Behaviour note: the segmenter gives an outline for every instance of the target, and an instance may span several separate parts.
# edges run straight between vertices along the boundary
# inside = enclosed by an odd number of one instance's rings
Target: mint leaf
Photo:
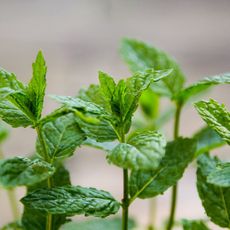
[[[194,134],[193,138],[197,140],[197,149],[195,155],[196,157],[201,154],[209,151],[219,147],[223,146],[225,143],[222,138],[218,135],[218,133],[209,127],[204,127],[196,133]]]
[[[144,71],[140,71],[136,73],[131,77],[125,80],[120,80],[114,88],[114,90],[109,90],[110,94],[104,85],[100,86],[102,92],[110,105],[110,109],[107,113],[111,112],[112,114],[111,122],[118,133],[126,133],[129,131],[133,114],[136,110],[138,106],[138,102],[141,95],[143,91],[147,89],[151,83],[158,81],[168,76],[173,70],[159,71],[155,71],[152,69],[147,69]],[[106,85],[106,79],[101,83]],[[110,77],[106,75],[107,79]],[[105,92],[102,91],[105,90]]]
[[[97,219],[79,222],[72,222],[68,223],[61,227],[61,230],[117,230],[122,228],[122,222],[121,218],[114,218],[112,219]],[[128,229],[130,230],[135,228],[136,225],[134,221],[135,220],[129,219],[128,225]]]
[[[213,129],[229,144],[230,144],[230,114],[229,112],[223,104],[219,104],[214,100],[210,99],[209,101],[200,101],[196,103],[195,102],[195,107],[198,112],[204,121]]]
[[[157,83],[152,86],[154,92],[165,96],[172,97],[178,93],[183,87],[184,81],[185,81],[185,77],[180,68],[178,64],[169,55],[162,51],[140,41],[135,40],[131,39],[126,39],[122,40],[121,53],[124,60],[128,65],[132,72],[142,71],[148,68],[153,68],[156,70],[173,69],[173,71],[168,78],[163,79],[162,81]]]
[[[138,196],[140,198],[148,198],[156,196],[163,193],[170,187],[176,184],[176,183],[182,176],[186,168],[193,158],[196,150],[196,141],[192,139],[186,138],[179,138],[175,141],[169,142],[166,147],[166,152],[164,157],[161,162],[160,166],[155,170],[150,170],[148,171],[144,170],[132,171],[130,179],[130,193],[132,197]]]
[[[141,108],[143,112],[146,117],[146,118],[151,119],[156,119],[159,114],[158,115],[159,105],[159,96],[153,92],[150,88],[149,88],[144,91],[143,92],[140,98],[139,103]]]
[[[43,230],[46,228],[46,224],[47,214],[46,212],[33,209],[26,207],[24,207],[24,213],[23,211],[22,221],[23,229],[26,230]],[[65,169],[63,165],[59,163],[60,164],[56,165],[55,164],[56,170],[52,178],[52,186],[55,187],[59,186],[70,185],[70,177],[69,172]],[[67,222],[68,222],[66,215],[52,215],[52,230],[55,230],[60,228],[60,226]],[[27,190],[27,194],[32,192],[40,188],[47,188],[47,180],[41,182],[28,187]]]
[[[156,169],[159,165],[165,153],[165,149],[166,143],[165,139],[162,134],[152,131],[148,131],[146,132],[142,132],[134,134],[126,143],[121,143],[116,146],[108,155],[109,161],[118,166],[123,168],[130,169],[136,169],[134,170],[143,169],[147,170],[152,169]]]
[[[90,113],[95,114],[100,114],[104,111],[103,108],[96,104],[92,102],[85,101],[79,98],[76,98],[68,96],[52,96],[53,99],[61,103],[68,108],[77,109],[81,111]]]
[[[6,128],[4,124],[2,124],[1,120],[0,123],[0,144],[2,144],[2,143],[8,136],[9,132],[7,128]]]
[[[114,81],[112,77],[105,73],[100,71],[99,74],[100,88],[104,95],[106,100],[110,102],[112,98],[116,87],[116,83]]]
[[[90,215],[98,217],[105,217],[109,215],[114,214],[118,211],[120,206],[118,202],[107,192],[101,190],[97,190],[93,188],[85,188],[78,186],[65,186],[63,187],[58,187],[50,189],[39,189],[29,194],[21,200],[24,205],[33,209],[39,210],[53,214],[65,214],[71,216],[77,214],[83,214],[87,216]]]
[[[190,220],[184,219],[182,220],[183,230],[210,230],[207,225],[206,225],[204,221],[200,220]]]
[[[227,163],[222,163],[217,165],[216,169],[208,176],[207,181],[209,183],[213,184],[217,186],[224,187],[230,187],[230,162],[225,162]]]
[[[80,89],[80,90],[77,97],[85,101],[91,102],[96,104],[103,108],[107,111],[109,111],[110,106],[107,100],[104,96],[104,95],[101,91],[101,89],[99,85],[96,85],[92,84],[86,89]]]
[[[230,73],[226,73],[224,74],[211,77],[208,77],[194,84],[189,86],[178,93],[179,94],[175,96],[175,99],[181,102],[182,103],[184,103],[193,96],[195,96],[200,93],[206,90],[212,86],[222,84],[230,84]]]
[[[44,96],[45,96],[46,82],[46,73],[47,69],[45,61],[43,55],[41,51],[39,51],[37,55],[36,60],[33,64],[33,76],[27,87],[27,94],[30,99],[32,107],[30,108],[36,119],[38,120],[40,119],[43,106]]]
[[[99,149],[101,149],[105,151],[110,151],[116,146],[117,142],[113,141],[115,142],[110,141],[112,142],[97,142],[97,141],[93,139],[88,138],[82,143],[85,145]]]
[[[1,97],[0,104],[0,116],[4,121],[8,123],[13,127],[23,127],[32,126],[37,124],[40,118],[43,105],[44,95],[45,94],[46,82],[45,78],[46,70],[45,62],[41,52],[39,52],[36,59],[35,63],[33,65],[33,76],[28,86],[24,86],[20,81],[18,81],[15,75],[7,72],[4,70],[0,69],[0,93]]]
[[[37,151],[40,156],[45,157],[48,155],[50,159],[55,160],[53,159],[64,158],[71,156],[74,152],[77,146],[81,145],[86,138],[84,132],[80,128],[77,123],[73,114],[69,112],[69,114],[60,115],[59,117],[55,117],[53,120],[49,120],[41,125],[41,130],[40,134],[42,139],[43,139],[44,143],[38,138],[36,147]]]
[[[46,162],[38,159],[34,160],[31,160],[27,158],[17,157],[12,158],[3,160],[0,161],[0,184],[5,187],[10,188],[18,186],[25,186],[34,184],[46,179],[52,175],[55,171],[54,167],[49,164]]]
[[[212,222],[222,227],[230,227],[230,204],[229,200],[230,194],[230,187],[224,188],[213,185],[207,182],[207,177],[215,171],[217,166],[221,162],[216,158],[211,158],[208,154],[204,154],[199,156],[198,160],[197,181],[197,187],[199,195],[206,213],[210,218]]]

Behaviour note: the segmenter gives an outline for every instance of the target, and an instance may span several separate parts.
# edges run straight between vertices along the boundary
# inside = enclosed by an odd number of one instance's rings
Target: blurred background
[[[16,73],[19,79],[27,83],[31,76],[31,65],[39,49],[43,50],[48,66],[47,82],[48,80],[47,94],[70,95],[75,95],[81,87],[85,87],[91,83],[97,83],[97,70],[103,70],[118,78],[130,75],[128,69],[122,61],[118,52],[121,38],[126,37],[134,38],[146,41],[166,51],[176,58],[188,78],[188,83],[192,83],[204,77],[230,71],[230,0],[224,0],[130,0],[39,0],[35,1],[27,0],[0,0],[0,66],[9,71]],[[75,156],[66,162],[72,176],[72,180],[74,185],[91,186],[107,190],[120,200],[122,195],[122,170],[106,163],[105,153],[85,147],[77,150]],[[195,166],[191,165],[180,182],[177,219],[186,218],[206,218],[195,187]],[[10,139],[4,144],[3,148],[5,156],[24,155],[34,152],[35,134],[33,130],[20,128],[11,131]],[[200,127],[203,123],[193,108],[183,110],[181,126],[181,135],[190,135]],[[136,217],[142,225],[148,223],[150,218],[148,214],[149,200],[138,200],[130,209],[131,216]],[[170,191],[157,199],[158,211],[156,218],[158,225],[167,218],[169,211],[169,205]],[[0,194],[0,225],[9,222],[12,218],[6,194],[1,189]],[[207,97],[211,97],[225,104],[230,108],[230,99],[229,89],[225,86],[215,87]],[[46,97],[44,114],[50,113],[57,105],[50,98]],[[230,158],[225,147],[213,152],[226,159]],[[168,123],[165,132],[171,140],[172,124]],[[17,189],[18,199],[24,195],[24,189]],[[219,229],[214,225],[212,229]]]

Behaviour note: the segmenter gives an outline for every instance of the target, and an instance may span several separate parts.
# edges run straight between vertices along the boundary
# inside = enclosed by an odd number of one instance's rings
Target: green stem
[[[43,150],[44,156],[44,160],[48,162],[48,163],[52,163],[47,151],[46,147],[45,142],[41,133],[40,127],[36,127],[36,131]],[[46,230],[52,230],[52,214],[48,213],[46,219]],[[52,187],[52,179],[50,176],[47,180],[47,187],[50,188]]]
[[[173,186],[171,198],[171,202],[170,215],[167,227],[167,230],[171,230],[174,224],[175,214],[176,210],[177,198],[177,183]],[[181,104],[177,103],[176,106],[176,111],[174,125],[174,140],[176,140],[178,138],[179,134],[179,127],[180,117],[182,106]]]
[[[16,197],[15,193],[15,189],[11,188],[12,189],[8,189],[6,190],[9,201],[11,207],[11,211],[13,216],[14,221],[15,220],[19,219],[20,215],[19,209],[18,206]],[[2,151],[0,149],[0,159],[4,159],[4,155]]]
[[[128,230],[128,211],[129,205],[128,188],[128,171],[127,169],[123,169],[123,192],[122,209],[122,230]]]
[[[123,169],[123,191],[122,208],[122,230],[128,230],[128,225],[129,207],[129,187],[128,189],[129,180],[128,169]],[[120,141],[121,143],[125,143],[125,135],[123,131],[122,134],[120,136]]]

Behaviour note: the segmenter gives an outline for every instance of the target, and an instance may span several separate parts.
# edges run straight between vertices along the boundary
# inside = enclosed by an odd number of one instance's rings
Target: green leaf
[[[25,89],[24,84],[17,80],[15,74],[7,72],[7,71],[1,68],[0,69],[0,88],[1,90],[5,88],[8,89],[10,89],[15,92],[22,91]],[[5,96],[0,93],[2,99],[2,97],[4,97]]]
[[[230,199],[229,201],[230,193],[230,187],[224,188],[213,185],[207,182],[207,177],[216,170],[217,165],[221,162],[216,158],[212,158],[206,154],[201,154],[198,159],[197,182],[197,187],[199,195],[206,213],[210,218],[212,222],[222,227],[230,227]]]
[[[119,210],[120,204],[107,192],[101,190],[97,190],[93,188],[85,188],[78,186],[65,186],[49,189],[39,189],[29,194],[21,200],[24,205],[33,209],[40,210],[48,213],[55,214],[65,214],[71,216],[77,214],[83,214],[87,216],[90,215],[97,217],[105,217],[109,215],[114,214]]]
[[[6,225],[0,228],[0,230],[25,230],[22,226],[18,220],[17,222],[13,222]]]
[[[217,165],[216,169],[208,176],[207,181],[209,183],[213,184],[217,186],[224,187],[230,187],[230,162],[225,162],[227,163],[222,163]]]
[[[98,142],[93,139],[87,138],[83,143],[83,145],[85,145],[99,149],[101,149],[105,151],[110,151],[115,147],[117,143],[115,141],[113,142]]]
[[[40,74],[42,74],[42,66],[38,67],[41,63],[41,54],[38,55],[36,62],[33,66],[34,70],[34,75],[28,87],[26,87],[19,81],[17,79],[15,75],[11,73],[9,73],[4,70],[0,69],[0,93],[1,97],[0,104],[0,116],[2,119],[13,127],[25,127],[36,124],[39,118],[41,113],[44,95],[45,87],[40,77],[38,80],[38,68],[41,68]]]
[[[77,109],[81,111],[90,113],[95,114],[100,114],[105,111],[104,110],[104,109],[98,105],[92,102],[85,101],[79,98],[72,97],[68,96],[52,96],[53,99],[61,103],[67,107],[69,108],[76,109]]]
[[[99,74],[100,88],[104,95],[106,100],[110,102],[112,98],[116,87],[116,83],[114,81],[112,77],[105,73],[100,71]]]
[[[156,170],[146,171],[147,170],[132,171],[130,181],[130,193],[132,197],[147,198],[153,197],[163,193],[170,187],[176,184],[177,181],[182,177],[185,170],[188,165],[192,160],[194,156],[196,149],[196,141],[192,139],[186,138],[179,138],[175,141],[169,142],[166,147],[166,152],[164,157],[161,162],[160,166]]]
[[[135,40],[131,39],[124,39],[122,42],[121,53],[125,62],[127,63],[132,72],[142,71],[148,68],[153,68],[156,70],[173,69],[173,71],[168,78],[165,78],[161,81],[157,83],[152,86],[154,92],[165,96],[172,97],[178,93],[183,87],[184,81],[185,81],[185,77],[180,68],[178,64],[169,55],[162,51],[140,41]]]
[[[121,218],[114,218],[112,219],[98,219],[80,222],[72,222],[68,223],[61,227],[61,230],[117,230],[122,228],[122,222]],[[130,230],[135,228],[136,225],[134,221],[135,220],[129,219],[128,225],[128,229]]]
[[[46,82],[46,73],[47,69],[45,61],[43,55],[41,51],[39,51],[37,55],[36,60],[33,64],[33,76],[31,80],[28,85],[27,90],[27,94],[30,99],[32,107],[30,108],[32,112],[38,121],[40,119],[43,106],[44,96],[45,96]]]
[[[10,188],[18,186],[25,186],[34,184],[46,179],[52,175],[55,171],[54,167],[46,162],[38,159],[34,160],[30,160],[29,158],[18,157],[14,157],[14,158],[2,160],[0,162],[0,184],[6,188]]]
[[[3,121],[4,121],[9,124],[13,127],[15,128],[20,126],[25,127],[29,126],[33,124],[29,117],[24,114],[18,107],[11,103],[7,101],[0,101],[0,115]]]
[[[175,99],[181,102],[182,103],[184,103],[193,96],[195,96],[200,93],[206,90],[212,86],[222,84],[230,84],[230,73],[226,73],[224,74],[211,77],[208,77],[184,89],[178,93],[179,94],[175,96]]]
[[[148,89],[143,92],[140,98],[140,102],[139,100],[140,106],[145,116],[149,119],[156,119],[158,117],[159,109],[159,96],[153,92],[149,87]]]
[[[223,104],[219,104],[214,100],[210,99],[209,101],[200,101],[196,103],[195,102],[195,107],[198,112],[204,121],[213,129],[229,144],[230,144],[230,114],[229,112]]]
[[[47,227],[46,226],[47,213],[42,211],[37,210],[26,207],[24,207],[24,213],[23,211],[22,221],[23,229],[28,230],[32,230],[30,229],[37,230],[43,230]],[[61,186],[70,185],[70,179],[69,172],[65,169],[63,165],[59,164],[55,165],[56,169],[56,171],[52,177],[52,186],[54,187]],[[59,229],[60,226],[68,221],[66,217],[66,215],[52,215],[52,229],[50,230],[55,230]],[[47,188],[47,180],[46,180],[31,186],[29,186],[27,190],[27,194],[36,190],[40,188]]]
[[[193,138],[197,140],[197,148],[195,156],[197,157],[199,155],[219,147],[223,146],[225,143],[222,138],[218,135],[218,133],[209,127],[204,127],[196,133],[194,134]]]
[[[108,155],[109,161],[118,166],[124,168],[129,169],[133,169],[137,170],[142,169],[146,170],[155,169],[158,167],[165,153],[166,141],[162,134],[154,131],[149,131],[145,132],[135,133],[128,141],[127,143],[121,143],[116,146]]]
[[[8,137],[9,133],[9,130],[4,126],[6,125],[2,124],[1,120],[0,123],[0,143],[1,145],[3,141],[6,141],[4,140]]]
[[[105,119],[103,118],[88,117],[81,113],[77,112],[76,113],[76,120],[77,122],[88,138],[92,139],[96,141],[101,142],[111,141],[117,139],[117,135],[114,130],[110,123]]]
[[[78,125],[73,114],[69,113],[70,114],[65,114],[55,118],[54,120],[51,120],[42,124],[40,134],[40,138],[38,138],[36,147],[39,154],[43,157],[48,155],[50,159],[64,158],[71,156],[74,152],[77,146],[81,145],[85,139],[85,135]],[[43,140],[41,143],[41,139]]]
[[[110,101],[111,109],[113,117],[111,122],[115,123],[112,125],[117,129],[118,133],[122,132],[126,133],[129,131],[133,114],[136,110],[138,106],[139,99],[143,91],[147,89],[151,83],[156,82],[168,76],[173,70],[160,71],[156,71],[152,69],[148,69],[144,71],[140,71],[136,73],[131,77],[125,80],[120,80],[116,86]],[[122,128],[122,131],[118,130]]]
[[[184,219],[182,220],[183,230],[210,230],[207,225],[206,225],[204,221],[200,220],[188,220]]]
[[[86,89],[80,89],[79,93],[78,94],[78,98],[79,98],[85,101],[92,102],[100,106],[106,110],[107,111],[109,111],[109,109],[108,109],[110,106],[108,102],[104,96],[105,95],[101,92],[101,88],[97,85],[92,84]]]

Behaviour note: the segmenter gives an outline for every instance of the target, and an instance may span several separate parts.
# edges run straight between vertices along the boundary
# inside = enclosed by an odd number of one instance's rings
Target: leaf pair
[[[17,127],[21,126],[24,127],[36,125],[40,118],[42,110],[46,86],[46,66],[45,61],[40,50],[37,56],[36,60],[33,64],[33,75],[31,80],[27,86],[20,82],[13,73],[9,73],[2,69],[0,69],[0,116],[4,121],[8,123],[13,127]]]

